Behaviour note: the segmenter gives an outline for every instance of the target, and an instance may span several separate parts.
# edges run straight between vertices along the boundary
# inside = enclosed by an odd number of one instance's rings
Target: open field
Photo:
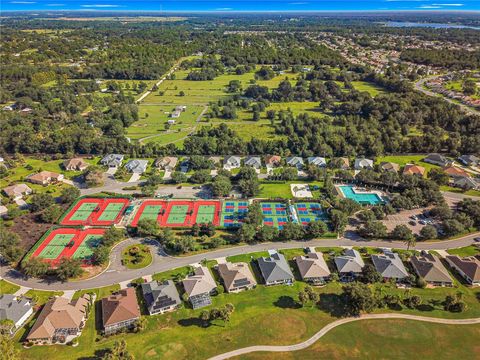
[[[364,81],[352,81],[352,84],[355,89],[361,92],[367,91],[372,97],[374,97],[380,94],[384,94],[388,92],[386,89],[379,86],[373,83],[368,82]]]
[[[475,246],[471,245],[471,246],[460,248],[447,250],[447,252],[451,255],[457,255],[461,257],[471,256],[478,255],[480,254],[480,247]]]
[[[20,287],[16,285],[1,279],[0,282],[0,295],[5,294],[13,294],[20,289]]]
[[[391,162],[399,164],[402,167],[408,164],[415,164],[423,167],[428,171],[433,168],[440,168],[438,166],[424,162],[422,159],[424,159],[426,155],[395,155],[393,156],[385,156],[376,158],[375,164],[383,162]]]

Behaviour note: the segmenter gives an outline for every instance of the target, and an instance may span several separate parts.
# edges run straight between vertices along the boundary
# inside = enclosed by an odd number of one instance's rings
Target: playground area
[[[240,201],[228,200],[223,202],[221,218],[221,226],[226,227],[237,227],[241,225],[248,211],[248,201]]]
[[[58,228],[47,232],[38,242],[34,247],[31,256],[40,258],[49,263],[53,266],[57,266],[59,262],[62,258],[71,258],[83,260],[84,265],[88,265],[94,252],[94,249],[101,243],[105,229],[87,229],[85,230],[73,228]]]
[[[261,208],[263,216],[263,224],[267,226],[272,226],[276,227],[281,230],[285,223],[289,222],[289,215],[286,203],[278,202],[261,202]]]
[[[324,211],[319,203],[311,202],[300,202],[302,203],[297,203],[293,205],[295,211],[297,219],[296,219],[299,224],[306,225],[311,222],[318,221],[328,221],[328,216]]]
[[[74,204],[60,220],[60,225],[105,226],[109,226],[119,222],[123,213],[129,202],[129,200],[125,198],[81,198]]]

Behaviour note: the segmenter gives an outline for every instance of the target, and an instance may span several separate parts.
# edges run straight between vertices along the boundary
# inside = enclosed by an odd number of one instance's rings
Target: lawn
[[[73,299],[77,299],[81,297],[83,294],[90,293],[94,293],[98,296],[96,300],[98,301],[114,292],[120,290],[120,285],[116,284],[115,285],[107,286],[107,287],[91,289],[81,290],[76,291],[73,296]]]
[[[51,297],[64,295],[63,294],[63,292],[59,291],[49,291],[33,290],[34,289],[27,291],[25,294],[26,297],[34,299],[35,304],[38,305],[42,305],[46,303]]]
[[[447,252],[451,255],[457,255],[461,257],[472,256],[479,254],[480,254],[480,248],[472,245],[470,246],[447,250]]]
[[[352,84],[355,89],[361,92],[367,92],[373,97],[377,96],[379,94],[384,94],[389,92],[384,88],[375,84],[369,82],[361,81],[352,81]]]
[[[0,282],[0,295],[7,294],[13,294],[19,290],[20,288],[20,287],[16,285],[1,279]]]
[[[122,253],[122,264],[130,269],[139,269],[148,266],[152,261],[152,255],[150,251],[149,247],[143,244],[134,244],[124,249]]]
[[[260,192],[258,196],[260,198],[275,198],[292,199],[293,197],[290,187],[290,184],[296,184],[307,183],[313,186],[317,186],[321,188],[323,187],[323,182],[307,182],[299,180],[295,180],[290,182],[280,183],[271,183],[265,182],[261,183],[260,188]],[[318,196],[318,191],[314,191],[312,196],[316,197],[316,192]]]
[[[475,196],[480,197],[480,190],[475,190],[473,189],[465,191],[459,188],[448,186],[440,186],[440,190],[442,191],[446,191],[451,192],[463,194],[471,196]]]
[[[300,359],[304,360],[317,359],[346,359],[350,358],[363,359],[383,359],[388,354],[394,354],[395,359],[408,359],[413,358],[443,360],[470,358],[479,351],[477,340],[480,336],[480,327],[476,325],[445,325],[405,320],[368,320],[345,324],[333,329],[311,346],[306,349],[294,352],[276,353],[252,353],[236,359],[254,360],[258,359],[267,360]],[[438,344],[442,346],[432,344],[432,339]],[[434,346],[425,346],[430,344]]]
[[[391,162],[399,164],[402,167],[408,164],[415,164],[423,167],[428,171],[433,168],[439,168],[439,166],[434,165],[422,161],[426,155],[396,155],[394,156],[385,156],[376,158],[375,163],[378,164],[382,162]]]

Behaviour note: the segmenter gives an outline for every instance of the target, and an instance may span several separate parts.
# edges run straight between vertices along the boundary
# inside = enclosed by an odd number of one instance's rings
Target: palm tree
[[[409,236],[408,238],[404,240],[404,242],[407,246],[407,251],[409,251],[410,247],[413,247],[413,249],[416,245],[416,237],[414,236]]]

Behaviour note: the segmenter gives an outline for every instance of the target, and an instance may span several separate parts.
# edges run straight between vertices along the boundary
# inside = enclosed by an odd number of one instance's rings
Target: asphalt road
[[[105,272],[91,279],[69,282],[51,281],[32,278],[26,278],[19,272],[6,266],[1,266],[0,276],[6,280],[21,286],[35,289],[60,291],[86,289],[108,286],[135,279],[200,262],[205,259],[209,260],[224,257],[274,249],[283,249],[307,247],[359,246],[406,249],[406,243],[395,241],[369,241],[361,239],[352,239],[343,238],[339,239],[321,239],[306,241],[278,242],[236,246],[184,257],[173,257],[166,254],[161,247],[154,243],[149,244],[152,248],[153,262],[145,268],[132,270],[124,268],[119,264],[120,254],[123,248],[133,243],[147,241],[143,239],[129,239],[119,244],[111,250],[111,263]],[[458,239],[433,242],[421,242],[416,245],[415,250],[444,250],[471,245],[480,233],[476,233]]]

